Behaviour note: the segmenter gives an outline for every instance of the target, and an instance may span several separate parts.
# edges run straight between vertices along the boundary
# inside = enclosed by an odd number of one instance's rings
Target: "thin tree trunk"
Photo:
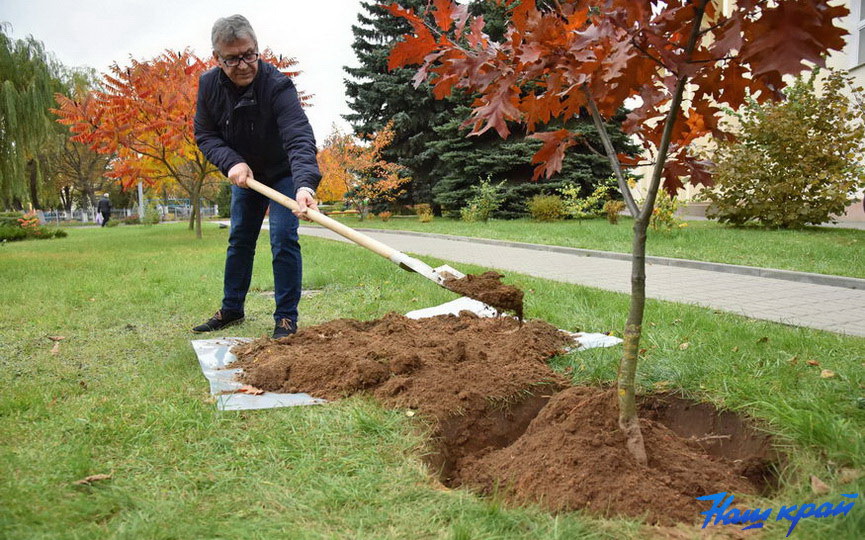
[[[201,199],[199,195],[200,191],[200,187],[196,189],[197,194],[195,202],[196,226],[196,238],[201,240],[202,236],[202,224]]]
[[[189,191],[191,206],[191,211],[189,219],[188,228],[190,231],[194,230],[197,210],[197,206],[198,190],[194,184],[190,192]]]
[[[35,159],[30,159],[27,164],[27,167],[29,179],[29,187],[31,203],[34,209],[41,209],[41,206],[38,195],[39,165]]]
[[[623,355],[619,367],[617,378],[619,409],[619,425],[626,436],[626,446],[639,464],[647,465],[647,456],[637,414],[635,394],[636,394],[635,381],[645,304],[645,286],[646,282],[645,259],[646,235],[648,219],[639,218],[634,221],[634,233],[632,245],[631,289],[629,310],[624,333]]]

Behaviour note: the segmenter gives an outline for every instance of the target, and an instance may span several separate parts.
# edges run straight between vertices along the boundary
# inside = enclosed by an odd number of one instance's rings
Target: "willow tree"
[[[0,202],[4,207],[24,205],[25,200],[39,206],[36,187],[43,168],[38,156],[47,140],[54,135],[53,116],[49,111],[55,104],[53,95],[63,88],[59,77],[60,66],[45,50],[43,44],[31,37],[21,40],[12,39],[6,32],[8,27],[0,26]]]

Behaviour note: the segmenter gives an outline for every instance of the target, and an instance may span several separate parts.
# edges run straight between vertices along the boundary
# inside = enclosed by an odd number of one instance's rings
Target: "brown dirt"
[[[417,321],[392,312],[377,320],[365,322],[349,319],[340,319],[299,330],[297,334],[276,341],[264,339],[237,346],[232,350],[239,360],[232,367],[243,367],[242,382],[269,391],[294,393],[301,392],[327,399],[337,399],[361,391],[371,392],[389,406],[415,409],[431,417],[444,417],[468,409],[485,409],[488,400],[506,400],[536,386],[565,386],[566,380],[546,366],[545,360],[574,343],[573,339],[544,321],[532,321],[521,324],[513,318],[481,318],[464,311],[460,316],[444,315]]]
[[[503,311],[513,311],[519,319],[523,320],[523,291],[515,287],[503,284],[500,280],[504,275],[491,271],[478,275],[470,274],[458,279],[452,278],[444,281],[444,287],[454,292],[477,300]]]
[[[464,311],[460,316],[446,315],[416,321],[394,313],[370,322],[342,319],[307,328],[279,341],[263,339],[234,347],[242,382],[265,390],[281,392],[305,392],[317,397],[336,399],[359,392],[369,392],[388,406],[413,409],[434,422],[433,448],[426,460],[447,487],[465,486],[488,494],[494,491],[512,503],[537,502],[554,511],[585,509],[597,514],[644,517],[649,524],[695,523],[706,506],[694,497],[724,491],[743,495],[768,490],[777,456],[772,455],[770,442],[733,415],[665,395],[645,398],[641,404],[641,424],[650,460],[647,467],[640,466],[628,455],[617,421],[615,393],[600,388],[568,387],[567,381],[548,367],[546,360],[574,342],[570,337],[543,321],[519,322],[511,318],[481,318]]]

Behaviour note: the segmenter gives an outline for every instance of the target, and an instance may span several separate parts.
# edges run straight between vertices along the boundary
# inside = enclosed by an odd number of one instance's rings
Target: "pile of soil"
[[[444,287],[461,295],[478,300],[503,312],[512,311],[521,321],[523,317],[523,301],[524,295],[523,291],[515,287],[503,284],[501,279],[504,275],[491,271],[478,275],[469,274],[462,278],[451,278],[445,280]]]
[[[267,338],[234,347],[242,382],[272,392],[305,392],[315,397],[334,399],[367,391],[391,407],[415,409],[436,426],[428,463],[447,487],[465,486],[486,493],[494,491],[513,503],[536,502],[556,511],[587,509],[600,515],[644,517],[649,524],[695,523],[706,507],[694,498],[727,490],[738,495],[762,491],[772,470],[771,444],[740,422],[710,423],[693,432],[694,422],[683,427],[667,420],[679,415],[661,398],[646,398],[642,404],[641,423],[650,463],[641,467],[630,457],[618,426],[615,392],[597,388],[569,387],[567,380],[550,369],[545,361],[575,343],[569,335],[542,321],[519,322],[511,318],[484,318],[465,312],[414,321],[394,312],[372,322],[342,319],[303,329],[293,336],[276,341]],[[705,442],[736,441],[732,444],[711,447]]]
[[[539,503],[555,511],[585,509],[597,514],[639,516],[644,514],[647,523],[669,525],[681,522],[694,522],[707,507],[705,503],[694,498],[725,491],[739,495],[757,492],[757,487],[742,475],[746,464],[708,455],[698,442],[680,437],[663,424],[647,419],[641,419],[641,428],[649,461],[648,466],[641,466],[632,458],[626,448],[624,435],[618,427],[617,397],[614,391],[585,387],[572,387],[555,395],[531,422],[525,432],[512,444],[467,461],[461,466],[460,479],[463,484],[480,487],[483,492],[503,491],[511,501]]]
[[[305,392],[315,397],[337,399],[362,391],[369,391],[388,406],[414,409],[433,418],[445,417],[469,408],[484,410],[488,401],[507,400],[537,386],[564,387],[566,380],[547,366],[546,360],[567,348],[576,346],[573,338],[541,320],[522,323],[512,318],[482,318],[465,311],[460,316],[446,315],[416,320],[392,312],[380,319],[364,322],[351,319],[339,319],[299,330],[297,334],[279,340],[261,339],[231,349],[238,359],[231,367],[243,367],[242,382],[267,391],[292,393]]]

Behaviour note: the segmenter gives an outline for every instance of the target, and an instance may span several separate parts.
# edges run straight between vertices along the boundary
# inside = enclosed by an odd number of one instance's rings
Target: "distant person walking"
[[[101,226],[105,227],[108,222],[110,218],[111,212],[111,203],[108,197],[108,193],[103,193],[102,198],[98,201],[97,206],[97,210],[100,215],[101,213],[102,219]]]

